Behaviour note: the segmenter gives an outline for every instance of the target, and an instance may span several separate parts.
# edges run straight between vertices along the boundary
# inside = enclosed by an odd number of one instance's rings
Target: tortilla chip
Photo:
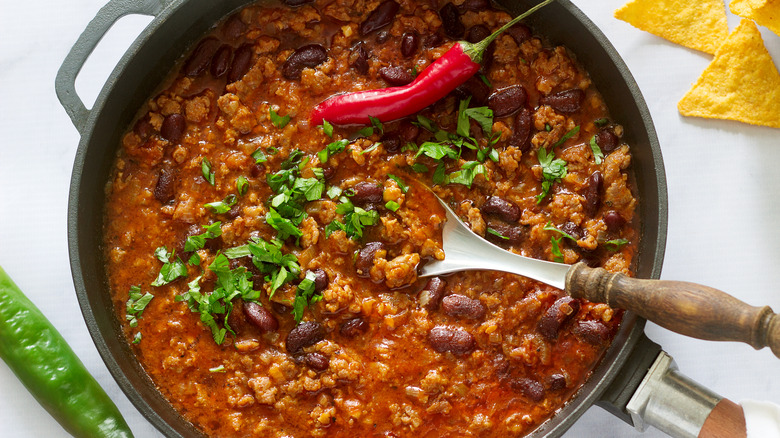
[[[733,120],[753,124],[780,128],[780,75],[763,43],[761,36],[754,22],[743,19],[717,52],[713,60],[692,88],[677,104],[681,115]]]
[[[757,23],[768,28],[775,33],[780,35],[780,0],[732,0],[729,6],[733,13],[742,17],[752,19]]]
[[[728,35],[728,27],[724,0],[702,0],[698,1],[684,0],[633,0],[615,12],[615,17],[643,30],[689,48],[712,54],[716,52],[718,48]]]

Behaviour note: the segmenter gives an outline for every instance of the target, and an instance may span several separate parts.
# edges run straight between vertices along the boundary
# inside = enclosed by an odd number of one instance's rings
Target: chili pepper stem
[[[502,33],[506,30],[550,3],[551,3],[555,0],[545,0],[521,14],[511,20],[493,33],[477,43],[471,43],[464,41],[459,42],[463,47],[463,51],[476,63],[481,63],[483,55],[488,46]]]

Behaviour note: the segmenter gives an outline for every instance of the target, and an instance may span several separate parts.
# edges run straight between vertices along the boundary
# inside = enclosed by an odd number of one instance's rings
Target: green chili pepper
[[[61,335],[35,305],[23,294],[0,266],[0,356],[44,408],[74,437],[95,438],[99,437],[132,438],[132,433],[115,405],[96,381],[89,373]]]

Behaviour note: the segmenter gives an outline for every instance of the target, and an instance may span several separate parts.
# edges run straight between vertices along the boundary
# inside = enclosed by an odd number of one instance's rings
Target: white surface
[[[669,231],[663,278],[693,281],[720,288],[753,305],[769,305],[780,311],[776,274],[780,261],[780,205],[777,193],[780,186],[780,130],[755,127],[737,123],[683,118],[676,112],[676,103],[708,64],[710,57],[662,40],[612,18],[612,14],[625,0],[578,0],[578,4],[607,35],[628,64],[646,98],[658,132],[666,166],[669,194]],[[110,377],[89,336],[79,310],[70,275],[66,237],[66,218],[69,177],[79,137],[54,94],[54,77],[63,57],[105,0],[39,1],[30,2],[2,0],[0,51],[0,129],[4,134],[0,147],[0,263],[60,331],[117,404],[137,437],[156,437],[160,434],[142,418]],[[651,325],[647,329],[649,337],[662,345],[675,359],[684,373],[732,400],[753,399],[780,402],[780,362],[768,350],[756,351],[745,345],[690,340]],[[0,362],[0,435],[19,438],[67,436],[24,389],[4,363]],[[149,19],[131,16],[120,22],[103,42],[77,81],[77,90],[91,103],[117,60]],[[567,433],[565,437],[662,437],[656,429],[641,434],[600,409],[594,407]],[[780,38],[762,28],[766,44],[780,65]],[[739,20],[729,17],[732,30]]]
[[[745,417],[747,434],[747,438],[780,438],[780,406],[770,403],[760,401],[744,400],[741,403]]]

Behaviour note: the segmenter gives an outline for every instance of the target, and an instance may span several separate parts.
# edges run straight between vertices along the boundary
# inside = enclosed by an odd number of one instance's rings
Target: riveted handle
[[[635,279],[622,274],[611,273],[601,268],[590,268],[581,262],[571,268],[567,274],[566,289],[572,297],[586,299],[590,301],[604,303],[631,311],[665,328],[684,335],[706,340],[744,342],[758,349],[769,346],[775,355],[780,357],[780,318],[769,306],[759,307],[751,306],[717,289],[693,283],[676,281]]]
[[[115,23],[124,16],[134,14],[157,16],[166,6],[174,0],[112,0],[101,8],[93,20],[89,23],[67,55],[59,69],[55,81],[55,87],[58,98],[80,134],[82,135],[90,112],[75,91],[75,80],[84,64],[101,39],[111,27]]]

